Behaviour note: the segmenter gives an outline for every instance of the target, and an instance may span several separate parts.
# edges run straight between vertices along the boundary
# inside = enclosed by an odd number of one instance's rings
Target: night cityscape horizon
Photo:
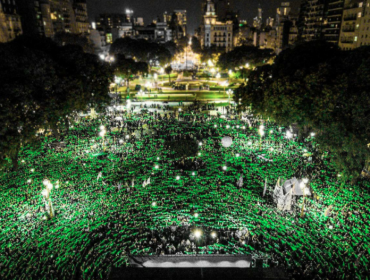
[[[88,9],[90,22],[93,22],[100,13],[112,13],[123,12],[127,9],[132,9],[137,17],[144,17],[145,22],[149,23],[153,20],[162,15],[165,10],[169,12],[176,9],[180,9],[187,10],[189,14],[189,18],[188,22],[190,34],[193,34],[195,29],[199,26],[201,22],[200,20],[202,13],[200,8],[202,1],[198,0],[182,1],[177,0],[173,1],[162,0],[158,1],[140,0],[133,1],[131,0],[123,2],[116,0],[108,0],[104,1],[98,0],[88,0]],[[275,17],[276,13],[276,8],[282,1],[275,0],[266,2],[260,1],[234,0],[235,5],[235,9],[241,12],[240,18],[245,20],[249,23],[253,23],[253,18],[257,16],[259,6],[263,9],[263,18]],[[292,6],[292,12],[298,15],[300,1],[289,1]]]

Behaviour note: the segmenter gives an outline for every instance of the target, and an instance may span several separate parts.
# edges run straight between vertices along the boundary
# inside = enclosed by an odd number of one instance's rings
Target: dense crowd
[[[367,269],[370,251],[369,242],[369,183],[362,179],[355,187],[343,182],[331,166],[328,155],[318,151],[313,135],[299,142],[296,137],[287,137],[288,128],[282,128],[247,114],[239,118],[210,117],[200,113],[193,104],[191,110],[157,112],[151,108],[146,114],[114,112],[97,118],[80,118],[58,140],[46,133],[41,135],[42,145],[22,147],[20,169],[16,172],[2,170],[0,181],[0,221],[1,225],[0,244],[0,279],[100,279],[106,277],[113,266],[127,266],[128,255],[163,254],[251,254],[255,258],[266,258],[265,266],[283,266],[290,270],[295,279],[369,279]],[[283,181],[293,177],[308,179],[312,197],[296,197],[292,211],[279,212],[272,200],[272,192],[279,178]],[[197,156],[190,158],[177,158],[165,142],[187,139],[199,144]],[[53,184],[51,198],[56,216],[52,218],[45,212],[44,199],[41,193],[45,178]],[[234,142],[227,148],[222,146],[221,139],[229,135]],[[263,197],[264,185],[268,190]]]

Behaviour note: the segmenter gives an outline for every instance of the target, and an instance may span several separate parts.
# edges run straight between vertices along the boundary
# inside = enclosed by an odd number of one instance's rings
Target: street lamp
[[[198,240],[201,236],[202,234],[202,231],[200,230],[195,230],[194,235]]]

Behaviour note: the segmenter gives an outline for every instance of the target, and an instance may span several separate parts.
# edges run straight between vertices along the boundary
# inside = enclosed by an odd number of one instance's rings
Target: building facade
[[[327,6],[326,0],[303,0],[301,4],[299,22],[299,34],[300,38],[304,41],[308,41],[322,39],[322,35],[323,23]]]
[[[89,27],[88,14],[87,9],[87,5],[86,0],[75,0],[73,4],[73,7],[76,19],[76,32],[79,34],[88,35],[90,30]]]
[[[186,36],[187,34],[187,11],[185,10],[174,10],[174,14],[178,15],[177,16],[178,23],[181,27],[183,31],[183,36]]]
[[[216,13],[215,5],[212,0],[208,0],[205,9],[203,23],[200,28],[200,42],[202,47],[208,47],[215,46],[219,48],[223,49],[227,52],[232,50],[234,46],[233,31],[233,22],[231,21],[222,22],[218,20]]]
[[[344,5],[340,36],[339,43],[339,47],[344,50],[351,50],[355,48],[367,45],[370,45],[370,1],[360,1],[346,0]]]
[[[35,35],[52,38],[56,33],[61,32],[88,35],[89,29],[86,0],[38,0],[34,1],[24,0],[14,0],[16,4],[18,12],[20,16],[22,25],[23,33],[30,36],[35,36]]]
[[[325,11],[323,23],[323,30],[322,28],[323,35],[323,39],[329,42],[333,43],[338,44],[341,27],[342,18],[343,10],[344,0],[328,0]]]
[[[14,39],[18,36],[22,34],[22,30],[21,19],[17,11],[17,8],[15,0],[6,1],[0,1],[0,43],[8,42]]]
[[[291,13],[290,2],[282,2],[280,6],[276,10],[276,19],[270,18],[266,21],[266,25],[260,29],[256,29],[254,36],[253,44],[261,48],[266,48],[273,49],[277,55],[284,49],[293,46],[297,42],[298,38],[298,28],[297,24],[298,20],[298,16]]]

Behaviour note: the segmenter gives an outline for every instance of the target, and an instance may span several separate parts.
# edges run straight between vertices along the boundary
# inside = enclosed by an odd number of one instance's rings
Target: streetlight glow
[[[196,230],[194,233],[195,237],[198,239],[201,237],[202,233],[200,230]]]

